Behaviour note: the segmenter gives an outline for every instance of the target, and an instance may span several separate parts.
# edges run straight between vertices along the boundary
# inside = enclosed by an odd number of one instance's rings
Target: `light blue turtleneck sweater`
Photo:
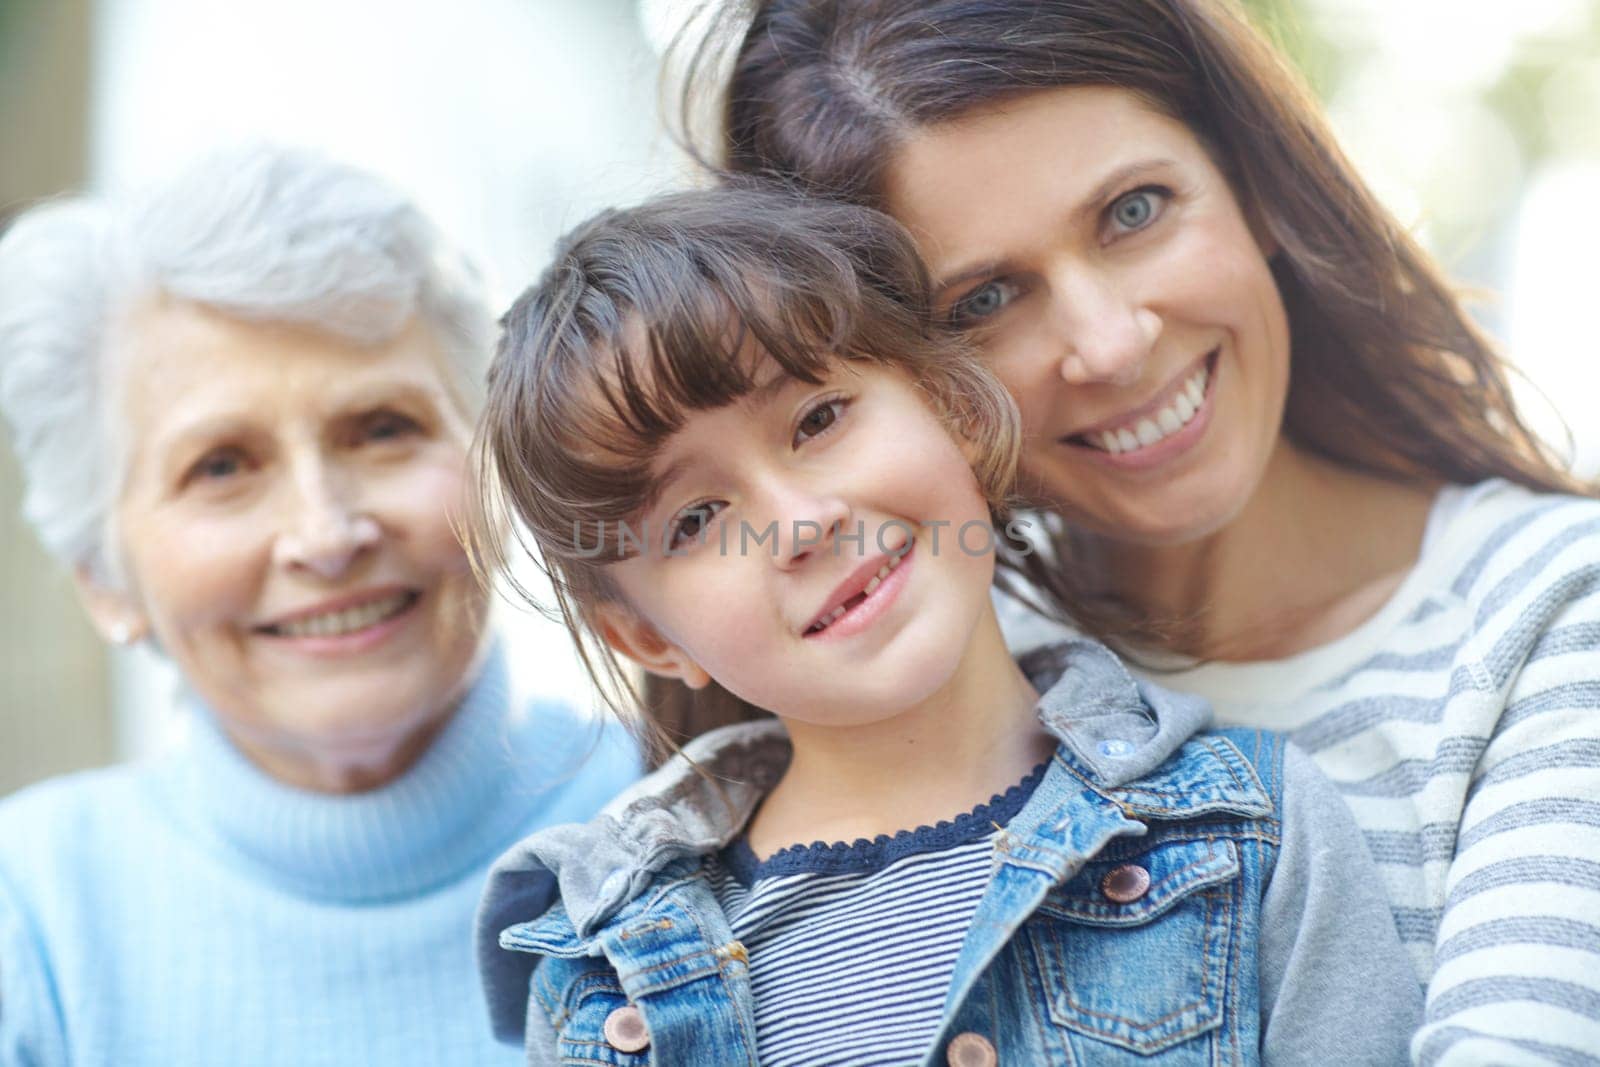
[[[503,660],[497,651],[450,723],[412,771],[377,792],[341,797],[292,790],[265,776],[238,754],[203,713],[183,748],[151,764],[88,772],[33,786],[0,803],[0,1064],[10,1067],[41,1065],[378,1065],[389,1067],[520,1063],[521,1050],[492,1041],[473,958],[472,917],[490,861],[520,837],[546,825],[586,819],[638,773],[637,756],[620,729],[599,730],[558,705],[511,709]]]

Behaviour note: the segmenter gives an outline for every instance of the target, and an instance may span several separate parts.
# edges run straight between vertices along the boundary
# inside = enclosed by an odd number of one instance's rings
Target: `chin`
[[[1199,511],[1127,523],[1113,530],[1103,532],[1103,536],[1117,543],[1146,548],[1171,548],[1195,543],[1226,527],[1238,515],[1238,509]]]
[[[403,670],[374,675],[324,679],[284,693],[264,724],[301,737],[307,744],[357,748],[401,739],[448,714],[465,690],[462,682],[450,685],[441,677],[407,678]]]

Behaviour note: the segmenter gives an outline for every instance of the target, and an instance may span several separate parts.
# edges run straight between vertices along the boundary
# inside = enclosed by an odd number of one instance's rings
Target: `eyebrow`
[[[164,460],[170,459],[174,453],[184,452],[203,443],[238,436],[252,429],[248,414],[240,412],[228,412],[203,417],[156,436],[151,442],[152,449]]]
[[[358,385],[342,396],[336,396],[328,406],[326,417],[340,419],[385,405],[420,405],[436,411],[450,399],[440,391],[420,383],[404,380],[397,383],[391,382],[375,383],[370,386]],[[249,410],[233,410],[206,414],[152,438],[152,446],[164,456],[213,440],[239,436],[257,428]]]
[[[354,411],[392,404],[419,404],[434,406],[451,403],[451,398],[446,390],[427,383],[403,379],[358,384],[343,394],[333,393],[329,409],[335,418]]]
[[[1069,218],[1075,224],[1081,223],[1086,216],[1097,214],[1103,202],[1121,187],[1140,176],[1176,165],[1172,159],[1160,158],[1135,161],[1119,167],[1107,174],[1078,204],[1071,212]],[[1012,267],[1009,260],[985,260],[962,268],[935,281],[934,292],[940,293],[974,279],[1008,273]]]

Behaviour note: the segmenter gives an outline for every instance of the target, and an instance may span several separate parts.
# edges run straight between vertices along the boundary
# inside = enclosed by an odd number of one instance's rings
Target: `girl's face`
[[[1146,545],[1182,544],[1213,532],[1234,518],[1252,496],[1278,440],[1290,369],[1286,311],[1267,262],[1272,250],[1251,226],[1219,167],[1189,129],[1123,89],[1080,87],[1037,92],[918,133],[894,156],[888,174],[889,209],[914,233],[934,277],[940,306],[953,323],[971,332],[1023,413],[1023,486],[1056,506],[1069,521],[1119,542]]]
[[[626,604],[601,608],[601,630],[612,644],[656,671],[697,683],[709,676],[745,700],[785,717],[828,726],[883,720],[930,697],[955,674],[988,601],[993,570],[988,507],[965,454],[914,386],[894,371],[862,363],[840,363],[819,386],[787,377],[772,363],[747,398],[727,407],[693,415],[656,458],[659,495],[635,528],[645,535],[647,550],[609,568]]]

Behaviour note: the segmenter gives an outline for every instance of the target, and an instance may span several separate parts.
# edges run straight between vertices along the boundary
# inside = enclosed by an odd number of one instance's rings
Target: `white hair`
[[[50,553],[105,580],[118,569],[107,542],[111,508],[121,489],[123,465],[114,454],[121,433],[110,421],[104,352],[118,313],[140,299],[162,294],[241,318],[305,326],[362,344],[380,344],[396,336],[414,315],[427,322],[446,353],[451,389],[470,418],[477,412],[494,327],[479,276],[407,199],[376,177],[305,151],[258,145],[214,154],[125,205],[87,197],[48,202],[21,215],[0,240],[0,411],[10,424],[26,487],[22,511]]]

